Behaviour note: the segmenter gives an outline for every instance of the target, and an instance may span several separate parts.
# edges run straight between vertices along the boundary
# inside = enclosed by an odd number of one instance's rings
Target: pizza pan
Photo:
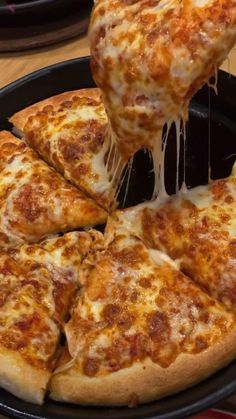
[[[207,85],[194,97],[190,109],[190,119],[187,128],[187,147],[186,160],[187,184],[191,186],[206,183],[208,178],[208,165],[211,164],[213,178],[226,176],[230,173],[236,154],[236,78],[224,72],[219,72],[218,87],[218,96]],[[47,400],[41,407],[21,401],[5,391],[0,390],[0,411],[4,414],[17,418],[74,419],[155,419],[173,419],[189,417],[214,405],[236,392],[236,361],[198,385],[175,395],[156,402],[134,408],[107,408],[83,407],[57,403]],[[0,90],[0,129],[12,129],[7,120],[8,117],[17,111],[47,97],[58,94],[65,91],[95,86],[91,76],[88,57],[61,63],[38,71],[15,82]],[[148,153],[139,152],[135,159],[132,179],[126,206],[142,201],[150,196],[153,182],[152,174],[150,172],[150,159]],[[174,191],[176,167],[174,163],[176,151],[173,128],[167,148],[166,166],[167,188],[170,193]],[[22,387],[24,384],[24,377],[22,377]]]
[[[40,0],[22,1],[0,0],[0,52],[16,51],[45,46],[77,36],[87,31],[91,9],[93,4],[93,0]]]
[[[88,0],[27,0],[29,1],[19,0],[14,1],[8,0],[0,0],[0,16],[4,16],[9,19],[12,16],[19,16],[19,15],[23,16],[44,15],[48,13],[54,13],[58,11],[59,9],[63,8],[69,10],[69,8],[77,4],[80,7],[86,7],[88,3],[92,5],[92,1]]]

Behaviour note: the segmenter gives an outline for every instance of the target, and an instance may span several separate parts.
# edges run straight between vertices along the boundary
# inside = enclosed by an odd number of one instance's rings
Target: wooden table
[[[0,53],[0,88],[21,77],[31,72],[47,66],[53,64],[63,61],[78,57],[89,55],[89,51],[88,40],[86,36],[77,38],[48,47],[14,53]]]
[[[55,46],[47,47],[24,52],[12,53],[4,53],[0,54],[0,88],[17,79],[31,72],[46,66],[73,58],[89,55],[88,37],[81,37],[62,43],[58,44]],[[231,72],[236,75],[236,49],[231,51],[230,60],[225,62],[222,67],[228,72],[230,67]]]

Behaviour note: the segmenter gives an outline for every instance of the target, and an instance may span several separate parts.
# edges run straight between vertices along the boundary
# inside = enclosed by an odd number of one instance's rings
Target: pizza
[[[35,104],[17,113],[10,119],[22,141],[4,130],[0,135],[0,386],[26,401],[42,404],[47,391],[53,400],[89,405],[106,406],[135,405],[149,402],[181,391],[203,380],[236,358],[236,264],[235,207],[236,177],[235,170],[230,177],[187,191],[182,189],[177,195],[168,198],[164,193],[164,173],[165,145],[172,122],[176,125],[177,159],[180,151],[180,120],[187,121],[190,98],[213,74],[236,40],[236,0],[96,0],[91,19],[90,32],[93,76],[99,88],[64,93]],[[107,210],[112,211],[117,205],[117,196],[126,163],[129,170],[133,154],[141,148],[147,148],[152,152],[155,177],[154,195],[159,192],[158,200],[109,214],[104,235],[89,227],[107,222]],[[87,231],[73,231],[80,227]]]
[[[18,112],[10,120],[21,134],[28,145],[38,152],[43,159],[61,173],[64,177],[106,209],[113,208],[117,205],[116,198],[116,190],[107,169],[107,163],[109,152],[109,141],[106,135],[107,125],[107,118],[103,104],[101,100],[101,95],[99,89],[84,89],[76,91],[68,92],[52,97]]]
[[[90,38],[93,76],[98,86],[102,90],[105,107],[110,121],[109,125],[114,142],[116,143],[123,158],[127,160],[139,149],[145,147],[151,150],[156,149],[155,160],[161,153],[161,137],[164,124],[168,126],[175,121],[179,132],[179,119],[187,121],[189,100],[206,83],[226,57],[236,41],[236,0],[125,0],[96,0],[90,23]]]
[[[75,301],[69,322],[65,326],[66,346],[56,366],[50,385],[50,395],[54,400],[90,405],[132,405],[151,401],[182,390],[198,382],[231,361],[236,356],[236,314],[228,310],[194,283],[179,270],[174,262],[163,252],[146,247],[140,239],[126,232],[116,232],[106,248],[90,255],[83,262],[81,270],[87,278],[83,280],[85,284]]]
[[[0,386],[17,396],[33,403],[42,404],[57,355],[58,344],[63,327],[63,322],[66,317],[74,294],[79,285],[79,266],[90,250],[92,246],[98,247],[101,240],[100,233],[93,231],[89,232],[76,232],[68,233],[64,236],[46,240],[39,244],[26,244],[10,251],[0,250]]]
[[[73,232],[36,243],[28,243],[0,250],[0,386],[23,399],[41,405],[48,390],[52,399],[75,403],[113,406],[126,405],[132,406],[157,399],[182,390],[197,383],[232,361],[236,356],[236,315],[229,298],[220,298],[220,292],[227,291],[228,283],[216,279],[207,289],[202,280],[191,272],[190,267],[201,269],[201,258],[192,259],[187,266],[193,236],[200,256],[207,247],[201,247],[204,231],[211,246],[203,265],[209,272],[218,272],[214,253],[210,252],[215,242],[221,246],[221,254],[228,256],[223,246],[230,242],[231,253],[234,245],[234,199],[235,173],[227,179],[216,181],[209,185],[191,190],[183,197],[181,193],[164,201],[150,202],[127,210],[114,212],[109,218],[104,237],[99,231]],[[29,179],[32,165],[42,175],[46,169],[63,179],[38,158],[34,151],[10,134],[2,133],[3,142],[2,149],[2,171],[5,181],[16,175],[18,190],[22,186],[17,168]],[[177,221],[177,212],[189,226],[189,232],[185,229],[184,247],[177,249],[181,236]],[[19,158],[21,163],[15,164],[15,172],[4,171],[4,167]],[[169,217],[158,229],[161,211]],[[227,277],[227,266],[222,258],[219,262]],[[168,245],[177,247],[174,253],[170,252]],[[235,260],[235,255],[230,253],[232,268]],[[193,224],[199,218],[200,227]],[[65,344],[59,341],[65,334]],[[214,265],[207,264],[212,259]]]
[[[158,249],[167,253],[171,258],[177,262],[181,270],[189,276],[212,296],[232,309],[236,309],[236,213],[236,167],[235,165],[232,174],[227,178],[214,181],[207,185],[198,187],[165,199],[143,204],[139,206],[122,211],[118,211],[110,220],[107,227],[107,237],[112,236],[117,229],[124,229],[132,232],[142,239],[148,247]]]
[[[64,178],[44,163],[33,150],[28,147],[21,141],[5,130],[0,133],[0,247],[13,247],[24,242],[36,242],[48,235],[74,229],[103,223],[107,216],[106,212],[93,201],[64,180]]]

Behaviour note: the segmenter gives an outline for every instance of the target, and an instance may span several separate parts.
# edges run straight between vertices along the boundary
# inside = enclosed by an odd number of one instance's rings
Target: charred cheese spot
[[[163,313],[159,312],[156,312],[148,314],[147,319],[148,333],[152,340],[157,341],[161,345],[165,345],[167,344],[170,337],[170,328],[167,316]]]
[[[83,371],[87,376],[91,377],[95,376],[99,369],[99,365],[98,361],[94,359],[86,358],[83,363]]]

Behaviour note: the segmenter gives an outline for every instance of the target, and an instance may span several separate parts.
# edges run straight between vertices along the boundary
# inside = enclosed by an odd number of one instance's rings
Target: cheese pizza
[[[107,209],[116,207],[116,191],[109,175],[106,164],[109,152],[109,143],[105,134],[107,127],[107,118],[99,89],[83,89],[76,91],[68,92],[48,99],[23,110],[14,115],[10,120],[16,127],[18,131],[21,131],[27,144],[37,151],[43,158],[47,162],[66,177],[65,178],[71,182],[77,187],[94,199],[102,206]]]
[[[63,177],[47,166],[38,156],[35,152],[26,146],[23,142],[7,132],[0,132],[0,246],[5,247],[13,247],[26,241],[31,242],[35,242],[43,238],[48,235],[74,229],[80,227],[90,226],[103,223],[106,219],[107,213],[93,201],[80,192],[70,184],[65,181]]]
[[[123,232],[114,237],[105,250],[89,256],[84,262],[84,270],[86,277],[85,286],[78,295],[72,311],[71,318],[65,327],[67,346],[58,363],[50,385],[51,397],[56,400],[82,404],[107,405],[130,405],[151,401],[186,388],[208,376],[231,361],[236,356],[236,322],[235,313],[228,311],[220,304],[210,297],[181,272],[170,258],[160,251],[149,249],[136,237]]]
[[[187,120],[189,101],[194,94],[214,73],[236,41],[236,0],[229,0],[96,0],[90,23],[90,38],[93,76],[98,86],[102,89],[105,107],[109,117],[113,137],[123,157],[128,160],[138,149],[145,147],[152,150],[156,147],[161,154],[161,135],[164,124],[170,125],[174,121],[178,124],[180,119]]]
[[[49,98],[17,113],[10,119],[24,139],[20,140],[5,132],[0,133],[0,385],[25,400],[41,404],[48,388],[51,399],[85,405],[135,405],[152,401],[185,389],[204,379],[236,358],[236,206],[236,175],[187,191],[182,190],[174,197],[164,196],[164,173],[165,145],[171,123],[176,124],[178,158],[180,149],[180,120],[187,121],[190,98],[213,74],[236,40],[236,0],[95,0],[90,29],[93,76],[102,91],[104,106],[99,89],[85,89]],[[112,213],[109,217],[104,236],[97,231],[76,232],[70,230],[107,222],[107,213],[117,206],[116,198],[125,165],[140,148],[147,148],[152,152],[155,177],[154,194],[160,193],[156,201]],[[47,236],[66,231],[72,232],[53,238]]]
[[[98,246],[101,240],[100,233],[92,231],[90,233],[82,232],[67,233],[65,236],[47,240],[39,244],[25,245],[10,252],[0,250],[0,386],[11,392],[22,399],[38,404],[42,403],[55,361],[58,343],[63,326],[63,322],[68,313],[72,297],[79,284],[79,266],[81,262],[93,246]]]
[[[212,296],[231,308],[236,310],[236,207],[235,203],[236,197],[236,168],[235,166],[232,175],[225,179],[216,180],[205,186],[200,186],[165,199],[143,204],[123,211],[119,211],[110,219],[107,229],[107,237],[112,236],[115,231],[125,228],[144,240],[148,247],[159,249],[165,252],[178,263],[182,271],[191,277],[194,281],[200,285]]]

